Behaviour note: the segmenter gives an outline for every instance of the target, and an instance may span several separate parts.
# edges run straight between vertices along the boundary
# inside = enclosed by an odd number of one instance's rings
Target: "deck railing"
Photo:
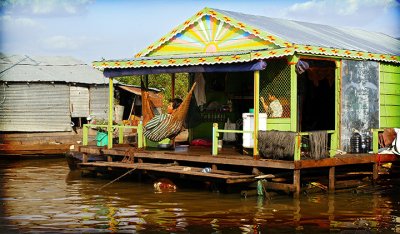
[[[253,133],[253,130],[249,130],[245,131],[241,130],[232,130],[218,129],[218,124],[214,122],[213,126],[212,137],[212,155],[217,157],[218,153],[218,141],[219,133]],[[301,158],[301,141],[302,137],[306,136],[310,136],[313,132],[298,132],[295,137],[295,143],[294,160],[300,160]],[[329,150],[330,157],[334,157],[336,153],[337,146],[336,133],[334,130],[328,130],[327,133],[332,135],[331,136],[331,137],[329,145],[330,152]]]
[[[373,146],[372,144],[373,151],[374,153],[378,153],[379,145],[379,133],[383,132],[385,130],[383,129],[372,129],[372,133],[373,137],[372,142]]]
[[[143,146],[143,126],[140,122],[138,126],[122,125],[112,125],[112,131],[113,131],[118,128],[118,142],[119,144],[123,144],[124,140],[124,129],[136,129],[137,131],[137,144],[138,148],[142,148]],[[88,142],[89,128],[106,128],[109,126],[107,125],[85,124],[84,124],[83,127],[83,131],[82,135],[83,139],[82,141],[82,145],[88,145]],[[112,139],[107,146],[110,150],[112,147]]]

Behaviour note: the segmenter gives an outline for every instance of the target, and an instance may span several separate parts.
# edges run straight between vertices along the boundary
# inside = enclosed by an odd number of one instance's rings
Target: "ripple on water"
[[[110,181],[96,178],[80,178],[79,173],[70,173],[66,163],[62,160],[32,160],[0,165],[0,222],[0,226],[13,230],[23,227],[23,232],[69,232],[74,233],[119,232],[153,232],[218,233],[265,232],[269,230],[279,230],[290,233],[297,232],[319,232],[314,230],[339,232],[345,230],[361,230],[387,232],[399,231],[400,225],[399,182],[384,187],[384,194],[380,190],[369,193],[356,194],[346,193],[331,196],[324,194],[304,196],[297,200],[285,195],[273,197],[271,202],[258,197],[241,198],[237,195],[216,193],[180,188],[175,193],[155,193],[152,184],[140,183],[125,180],[116,182],[101,190],[97,189]]]

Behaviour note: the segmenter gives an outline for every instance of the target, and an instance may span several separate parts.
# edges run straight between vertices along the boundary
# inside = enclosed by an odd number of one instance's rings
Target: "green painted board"
[[[380,70],[381,71],[385,72],[400,73],[400,66],[398,65],[389,64],[381,63]]]
[[[400,95],[389,95],[381,94],[380,97],[380,102],[381,106],[386,105],[400,105]]]
[[[380,113],[381,117],[393,117],[397,116],[400,120],[400,102],[398,106],[381,106],[380,109]]]
[[[381,117],[380,122],[380,128],[387,128],[400,127],[400,118],[398,117]]]
[[[291,131],[291,125],[289,124],[280,124],[268,125],[267,123],[267,130],[272,130],[287,131]]]
[[[385,83],[398,84],[400,83],[400,73],[391,73],[381,72],[381,84]]]
[[[400,95],[400,83],[398,84],[381,84],[380,90],[381,94],[389,94]]]

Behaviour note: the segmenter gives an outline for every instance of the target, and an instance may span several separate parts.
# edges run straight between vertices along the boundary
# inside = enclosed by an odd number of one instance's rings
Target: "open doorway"
[[[304,132],[322,130],[335,130],[335,62],[333,61],[308,59],[303,59],[299,61],[301,63],[303,69],[297,69],[298,79],[298,110],[299,131]]]

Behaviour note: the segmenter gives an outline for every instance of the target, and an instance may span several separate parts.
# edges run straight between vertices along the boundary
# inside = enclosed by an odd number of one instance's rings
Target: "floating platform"
[[[380,166],[385,163],[399,161],[399,157],[392,154],[348,154],[317,160],[300,160],[294,161],[263,159],[255,159],[251,156],[243,155],[231,148],[223,148],[216,157],[211,155],[211,148],[197,147],[181,147],[177,146],[175,150],[139,149],[126,145],[114,145],[114,149],[108,149],[104,147],[88,146],[75,146],[75,151],[70,151],[70,156],[82,154],[82,161],[78,167],[83,170],[106,173],[115,170],[130,170],[134,173],[143,173],[166,177],[177,177],[192,180],[212,181],[229,184],[250,184],[260,179],[262,174],[267,181],[266,188],[276,190],[280,190],[290,193],[299,194],[302,186],[314,178],[309,174],[325,178],[326,186],[329,191],[335,191],[336,178],[360,176],[370,176],[373,182],[378,179]],[[102,157],[102,161],[88,161],[94,156]]]

